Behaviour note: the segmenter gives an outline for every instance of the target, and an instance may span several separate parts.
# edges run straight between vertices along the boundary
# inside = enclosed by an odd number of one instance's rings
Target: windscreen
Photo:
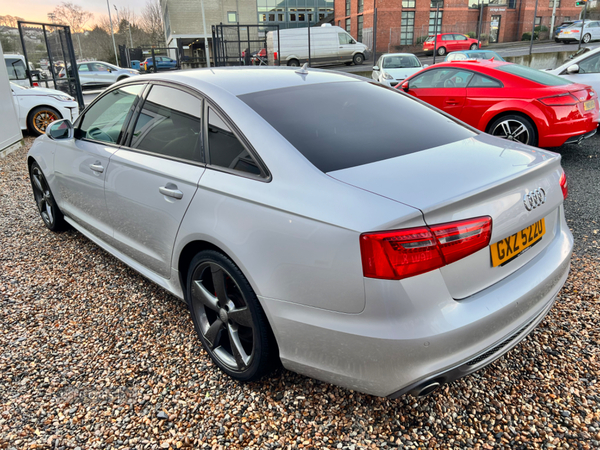
[[[420,61],[413,55],[395,55],[385,57],[383,61],[383,68],[393,69],[396,68],[416,68],[421,67]]]
[[[359,81],[314,84],[241,95],[238,97],[260,115],[321,171],[330,172],[396,157],[447,144],[475,136],[475,132],[456,121],[396,90],[378,84]]]
[[[564,78],[538,70],[517,64],[507,64],[495,68],[496,70],[512,74],[546,86],[557,86],[573,84],[573,83]]]

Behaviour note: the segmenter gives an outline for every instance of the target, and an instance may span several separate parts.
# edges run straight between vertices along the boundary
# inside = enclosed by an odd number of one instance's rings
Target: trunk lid
[[[530,261],[549,244],[556,234],[560,225],[560,206],[564,200],[559,180],[561,174],[560,155],[482,134],[476,137],[395,158],[327,173],[332,177],[346,183],[419,209],[423,212],[425,223],[431,225],[484,216],[492,217],[492,233],[490,246],[440,269],[452,296],[457,299],[465,298],[503,279]],[[524,252],[504,265],[493,267],[490,247],[536,223],[543,218],[545,222],[545,233],[542,238]],[[546,197],[543,203],[528,211],[523,197],[540,188]]]

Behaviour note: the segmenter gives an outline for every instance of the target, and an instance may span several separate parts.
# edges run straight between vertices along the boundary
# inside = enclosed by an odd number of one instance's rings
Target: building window
[[[290,8],[289,17],[289,21],[291,22],[295,22],[297,21],[297,17],[296,10],[295,8]]]
[[[357,19],[357,40],[358,42],[362,42],[363,36],[363,15],[359,15]]]
[[[237,23],[237,12],[233,11],[229,11],[227,14],[228,22],[231,23]]]
[[[364,4],[364,0],[358,0],[358,12],[359,14],[363,12]]]
[[[514,9],[516,8],[516,4],[517,0],[508,0],[507,5],[509,9]]]
[[[351,13],[351,0],[346,0],[346,16],[349,16]]]
[[[537,26],[541,25],[541,23],[542,17],[539,16],[535,18],[535,26]]]
[[[430,7],[433,8],[437,8],[439,2],[439,7],[442,8],[444,7],[443,2],[443,0],[430,0]]]
[[[345,21],[345,28],[348,33],[350,33],[351,27],[351,19],[349,18],[348,17]]]
[[[413,11],[406,12],[402,12],[401,25],[401,34],[400,45],[412,45],[414,41],[414,34],[415,12]]]
[[[405,8],[415,8],[415,0],[403,0],[402,3],[402,7]]]
[[[429,35],[433,35],[436,31],[436,13],[438,14],[437,19],[437,33],[441,33],[441,30],[443,13],[442,11],[436,12],[438,11],[430,11],[429,22],[429,28],[428,33]]]

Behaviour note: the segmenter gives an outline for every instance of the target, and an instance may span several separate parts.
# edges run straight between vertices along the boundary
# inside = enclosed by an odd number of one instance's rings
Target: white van
[[[311,51],[311,65],[343,63],[359,65],[371,57],[371,51],[366,45],[357,42],[342,28],[326,24],[319,27],[310,27]],[[278,46],[278,31],[267,32],[267,52],[269,65],[276,65],[279,57],[281,65],[298,66],[308,61],[308,28],[298,28],[294,29],[283,29],[279,31],[280,52]]]
[[[25,59],[23,55],[15,54],[5,54],[4,57],[5,62],[10,82],[26,87],[31,87],[26,68],[26,63]]]

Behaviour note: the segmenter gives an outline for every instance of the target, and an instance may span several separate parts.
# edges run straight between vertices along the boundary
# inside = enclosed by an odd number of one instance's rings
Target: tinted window
[[[580,68],[579,73],[600,73],[600,53],[598,53],[584,60],[579,62],[579,66]]]
[[[502,87],[502,84],[498,81],[488,77],[483,76],[479,74],[474,74],[474,75],[468,85],[469,88],[482,87]]]
[[[81,123],[79,130],[79,137],[110,143],[115,143],[119,141],[123,126],[131,112],[134,103],[143,89],[145,85],[132,85],[111,91],[98,100],[86,113]]]
[[[456,122],[396,90],[375,83],[359,82],[342,82],[317,84],[259,92],[240,96],[242,100],[258,113],[306,157],[313,164],[324,173],[396,157],[472,137],[475,133]],[[424,125],[429,130],[435,132],[423,132]]]
[[[427,88],[443,88],[466,87],[471,77],[473,76],[473,72],[471,72],[454,68],[447,68],[443,69],[435,69],[427,71],[411,80],[409,85],[410,89]]]
[[[208,144],[209,164],[256,175],[260,175],[260,170],[258,165],[246,149],[231,130],[229,126],[211,109],[209,109],[208,138]]]
[[[546,86],[555,86],[572,84],[570,81],[552,74],[517,64],[507,64],[496,68],[496,70],[512,74]]]
[[[463,35],[457,34],[455,34],[454,37],[455,40],[467,40],[467,37]]]
[[[185,92],[172,88],[161,86],[154,86],[147,98],[138,117],[132,138],[130,147],[167,156],[200,162],[201,158],[200,136],[202,104],[201,100]]]
[[[9,76],[9,80],[20,80],[27,79],[26,68],[24,62],[20,59],[12,58],[8,58],[10,59],[5,59],[5,63]]]
[[[89,68],[87,64],[82,64],[78,66],[78,71],[81,72],[88,72],[89,70]]]

